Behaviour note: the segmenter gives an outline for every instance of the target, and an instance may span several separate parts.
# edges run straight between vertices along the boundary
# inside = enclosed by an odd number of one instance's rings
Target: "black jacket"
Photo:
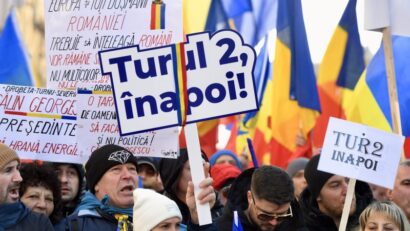
[[[177,187],[178,181],[178,177],[180,174],[186,161],[188,160],[188,154],[186,149],[181,149],[179,157],[176,159],[162,158],[159,164],[159,170],[161,179],[163,183],[164,189],[164,195],[175,201],[179,208],[181,212],[183,218],[182,220],[182,224],[190,224],[190,214],[188,206],[183,202],[176,197],[175,191]],[[223,207],[219,202],[217,198],[215,205],[211,209],[211,213],[213,221],[218,217],[222,215]],[[209,161],[204,153],[203,153],[202,157],[207,161]]]
[[[338,229],[332,218],[324,214],[319,210],[318,205],[315,198],[311,197],[311,192],[306,188],[302,193],[301,197],[300,202],[304,216],[306,225],[310,231],[337,231]],[[352,230],[358,227],[359,223],[359,217],[361,213],[373,200],[372,192],[368,184],[357,180],[355,189],[356,203],[356,210],[354,214],[349,217],[346,229],[347,231]]]
[[[248,207],[247,192],[250,188],[251,181],[252,175],[255,169],[253,168],[245,171],[238,176],[231,186],[230,191],[228,197],[228,201],[225,207],[223,215],[217,221],[216,225],[218,230],[232,230],[233,215],[233,211],[238,211],[238,215],[242,225],[244,231],[258,231],[260,230],[258,226],[252,223],[245,214],[244,212]],[[293,217],[291,219],[284,221],[277,226],[276,231],[301,231],[306,230],[304,226],[302,212],[298,203],[295,199],[291,204],[293,213]]]

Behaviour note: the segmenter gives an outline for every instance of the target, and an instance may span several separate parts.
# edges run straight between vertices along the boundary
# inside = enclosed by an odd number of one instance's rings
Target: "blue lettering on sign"
[[[243,73],[236,74],[237,78],[236,82],[233,78],[234,74],[232,72],[228,72],[226,76],[229,80],[227,81],[228,89],[226,89],[224,85],[220,83],[214,83],[207,86],[204,92],[199,87],[191,87],[187,89],[188,98],[187,109],[187,113],[188,115],[192,114],[192,109],[201,105],[205,101],[215,104],[219,103],[225,100],[228,94],[229,100],[236,100],[238,97],[235,81],[240,89],[245,88],[244,75]],[[134,98],[136,109],[136,113],[137,117],[145,117],[149,111],[149,115],[155,115],[159,113],[159,110],[163,112],[169,112],[177,110],[177,92],[165,92],[160,95],[161,101],[159,107],[157,100],[154,96],[149,95]],[[126,112],[127,119],[131,119],[134,118],[134,113],[132,105],[132,100],[128,98],[124,100],[125,97],[133,96],[128,92],[123,92],[121,99],[123,99]],[[243,90],[239,93],[239,97],[244,98],[248,96],[247,91]]]
[[[157,62],[159,67],[159,76],[168,75],[167,63],[172,60],[171,54],[170,54],[153,57],[148,57],[145,63],[148,67],[147,71],[143,69],[143,60],[139,59],[133,60],[132,59],[131,55],[113,58],[109,58],[109,64],[113,64],[117,65],[121,83],[128,81],[128,78],[126,70],[126,63],[133,61],[135,74],[138,78],[142,79],[146,79],[150,77],[157,77],[158,75],[156,68]],[[196,70],[197,68],[195,56],[198,57],[199,63],[199,68],[206,68],[207,66],[203,42],[197,42],[196,47],[197,51],[191,50],[186,51],[187,55],[186,68],[187,71],[192,70]]]

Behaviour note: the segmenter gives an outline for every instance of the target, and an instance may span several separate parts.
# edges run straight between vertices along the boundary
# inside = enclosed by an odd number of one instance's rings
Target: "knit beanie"
[[[329,178],[331,178],[334,174],[329,173],[318,170],[318,166],[320,155],[316,155],[306,164],[304,175],[307,182],[307,187],[310,192],[315,199],[318,197],[322,188]]]
[[[288,164],[287,172],[291,178],[294,177],[297,172],[301,170],[304,170],[306,166],[309,161],[310,160],[304,157],[300,157],[302,158],[298,158],[291,161],[289,165]]]
[[[116,145],[112,144],[108,144],[101,147],[95,150],[91,155],[85,166],[86,172],[86,178],[88,189],[93,193],[95,193],[94,187],[105,173],[107,171],[112,167],[118,165],[129,163],[133,163],[137,169],[137,160],[135,156],[129,151],[123,147]]]
[[[150,189],[136,188],[133,193],[134,198],[133,219],[133,231],[150,231],[156,226],[163,221],[170,218],[177,217],[182,220],[182,216],[180,211],[177,205],[174,201],[163,195],[158,193]]]
[[[213,179],[213,187],[218,191],[222,188],[223,188],[226,182],[230,179],[234,179],[238,177],[240,175],[241,171],[239,168],[230,164],[216,164],[218,165],[214,165],[211,169],[211,176]]]
[[[13,150],[6,145],[2,143],[0,143],[0,170],[4,168],[7,164],[14,160],[16,160],[19,162],[20,162],[19,158],[14,150]]]
[[[235,161],[237,167],[242,170],[242,165],[239,159],[236,154],[229,150],[225,149],[224,149],[216,152],[212,155],[209,162],[211,166],[214,166],[218,158],[225,155],[228,156],[232,157]]]

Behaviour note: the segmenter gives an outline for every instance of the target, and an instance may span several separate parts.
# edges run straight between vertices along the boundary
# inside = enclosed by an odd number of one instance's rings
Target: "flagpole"
[[[383,44],[386,69],[387,76],[388,88],[390,107],[392,122],[393,132],[397,134],[402,135],[402,131],[400,115],[400,110],[397,93],[396,81],[394,65],[394,60],[393,55],[392,44],[391,31],[390,27],[383,28]],[[401,156],[402,160],[405,159],[404,152],[403,150]]]

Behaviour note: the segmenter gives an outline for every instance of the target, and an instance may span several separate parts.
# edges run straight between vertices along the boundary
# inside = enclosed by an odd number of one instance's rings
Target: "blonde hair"
[[[378,201],[370,204],[361,214],[359,219],[360,225],[360,227],[362,231],[364,230],[370,216],[376,213],[385,215],[389,219],[398,227],[400,228],[400,231],[410,231],[410,228],[409,223],[403,211],[395,203],[388,201],[386,201],[382,202]]]

